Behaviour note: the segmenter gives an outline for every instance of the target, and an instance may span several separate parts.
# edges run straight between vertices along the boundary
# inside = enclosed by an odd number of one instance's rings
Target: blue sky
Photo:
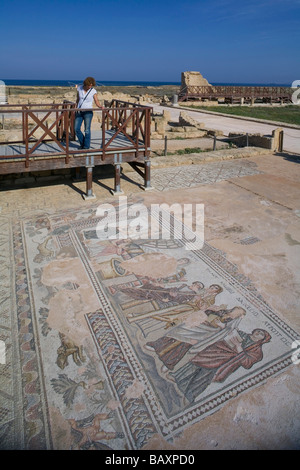
[[[96,0],[54,0],[45,2],[34,0],[12,0],[0,3],[0,79],[35,79],[80,80],[87,76],[94,76],[98,82],[110,80],[131,81],[155,81],[180,82],[182,71],[198,71],[212,83],[263,83],[290,84],[295,80],[300,80],[300,0],[191,0],[187,1],[169,0],[112,0],[108,1]]]

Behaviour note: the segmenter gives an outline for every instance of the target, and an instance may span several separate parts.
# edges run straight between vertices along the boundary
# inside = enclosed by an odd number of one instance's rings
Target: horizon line
[[[104,83],[136,83],[134,84],[143,83],[156,83],[171,84],[169,85],[176,84],[181,84],[181,81],[161,80],[100,80],[96,80],[96,86],[100,86]],[[28,79],[10,78],[6,78],[1,81],[7,81],[30,82],[67,82],[71,85],[75,85],[82,82],[82,80],[56,79]],[[260,85],[258,84],[278,86],[282,85],[287,85],[287,83],[277,82],[266,82],[268,81],[263,82],[251,81],[247,82],[239,81],[236,82],[232,81],[212,81],[211,84],[217,86],[218,84],[222,84],[243,85],[247,83],[249,85]]]

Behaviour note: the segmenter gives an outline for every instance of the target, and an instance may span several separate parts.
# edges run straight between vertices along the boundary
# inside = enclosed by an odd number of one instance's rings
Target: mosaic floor
[[[239,177],[256,174],[260,173],[255,163],[248,160],[241,159],[237,161],[210,162],[205,164],[193,165],[186,165],[176,166],[172,168],[153,169],[151,172],[151,184],[156,190],[163,191],[175,188],[185,188],[197,186],[200,184],[211,184],[220,181],[236,177]],[[141,182],[141,178],[133,173],[129,176],[134,180]]]
[[[59,212],[53,215],[26,218],[13,224],[1,218],[1,224],[8,224],[1,232],[1,278],[6,280],[3,290],[1,337],[12,346],[7,349],[6,374],[6,388],[1,390],[2,401],[1,412],[2,424],[1,439],[5,448],[47,449],[143,449],[154,435],[159,435],[169,442],[191,425],[205,418],[242,393],[250,390],[286,369],[291,364],[292,344],[300,336],[278,316],[259,294],[249,280],[215,248],[205,243],[201,249],[187,250],[185,240],[176,238],[152,240],[142,239],[100,240],[96,231],[100,220],[96,205],[84,209]],[[151,213],[152,223],[161,224],[160,218]],[[173,169],[180,178],[185,169]],[[116,201],[111,210],[118,213],[119,207]],[[140,195],[131,203],[144,201]],[[13,338],[18,338],[19,348],[14,345]],[[13,258],[15,268],[10,267]]]

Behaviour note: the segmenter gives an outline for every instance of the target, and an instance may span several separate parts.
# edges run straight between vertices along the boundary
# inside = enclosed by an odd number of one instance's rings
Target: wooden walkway
[[[181,86],[181,87],[178,97],[178,101],[180,102],[192,100],[205,100],[214,101],[223,100],[228,103],[233,103],[238,102],[242,104],[245,103],[264,102],[271,103],[286,103],[291,102],[291,89],[289,88],[273,86],[267,87],[269,86]]]
[[[115,168],[115,186],[113,194],[121,194],[120,181],[121,163],[128,162],[144,179],[143,189],[150,189],[150,137],[151,115],[152,108],[131,103],[113,100],[108,108],[100,109],[93,109],[94,114],[98,113],[98,120],[99,128],[95,130],[96,124],[91,128],[91,145],[89,149],[81,149],[75,137],[74,124],[76,109],[74,103],[66,103],[55,105],[8,105],[0,106],[0,113],[6,114],[14,119],[18,114],[22,127],[22,140],[0,143],[0,175],[13,173],[85,167],[87,176],[87,183],[86,198],[93,198],[92,187],[92,174],[94,166],[112,164]]]

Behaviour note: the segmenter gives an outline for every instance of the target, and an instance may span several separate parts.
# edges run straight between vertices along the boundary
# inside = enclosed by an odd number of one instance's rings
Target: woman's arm
[[[99,108],[103,108],[101,104],[100,104],[96,93],[94,96],[94,100],[95,102],[97,107]]]

